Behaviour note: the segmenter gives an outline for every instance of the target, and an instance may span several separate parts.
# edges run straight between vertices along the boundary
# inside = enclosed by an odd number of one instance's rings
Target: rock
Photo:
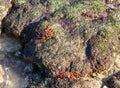
[[[103,88],[108,88],[108,87],[104,85]]]
[[[27,84],[26,86],[29,87],[34,85],[38,85],[39,84],[41,79],[39,75],[38,74],[30,73],[26,75],[28,76],[25,77],[25,80]]]
[[[75,40],[69,39],[72,37],[68,37],[67,32],[67,30],[66,32],[59,23],[55,23],[51,25],[50,28],[54,31],[52,35],[44,40],[36,38],[36,40],[34,39],[30,41],[30,42],[25,45],[24,51],[24,55],[26,59],[36,64],[42,69],[44,69],[44,71],[48,73],[45,74],[48,74],[52,76],[56,76],[60,74],[62,72],[67,71],[65,70],[71,71],[81,76],[85,76],[92,73],[91,67],[89,62],[84,59],[86,58],[81,57],[81,50],[79,49],[82,49],[80,44],[81,42],[80,43],[78,36]],[[38,30],[36,31],[41,33],[43,29],[40,28],[44,27],[42,25],[38,25],[37,29]]]
[[[11,0],[0,0],[0,24],[1,26],[1,22],[4,16],[5,17],[6,16],[8,11],[11,6]],[[0,31],[1,31],[1,30],[0,29]]]
[[[86,47],[90,50],[89,51],[88,55],[87,55],[90,60],[92,68],[94,72],[100,72],[109,70],[110,67],[113,66],[114,62],[114,60],[112,56],[112,47],[109,41],[110,37],[109,31],[105,30],[102,30],[98,32],[97,35],[96,35],[92,37],[91,38],[88,42],[88,46]]]
[[[44,7],[42,4],[41,5],[39,0],[21,0],[23,1],[19,0],[21,1],[17,0],[18,1],[14,0],[12,2],[12,6],[9,12],[5,18],[3,19],[2,24],[2,31],[10,35],[12,34],[12,35],[17,37],[21,35],[21,33],[23,30],[24,29],[29,29],[28,34],[29,34],[31,30],[32,32],[36,29],[33,28],[36,26],[37,22],[38,21],[39,21],[42,14],[42,11]],[[30,35],[29,38],[31,35],[30,33]]]
[[[116,58],[115,63],[116,67],[120,69],[120,55],[116,55]]]
[[[101,85],[101,80],[104,76],[104,74],[99,77],[94,76],[93,74],[102,73],[103,71],[107,71],[111,68],[114,63],[114,59],[112,56],[113,48],[111,42],[115,43],[116,45],[120,45],[115,42],[118,34],[119,34],[119,26],[117,23],[118,18],[116,14],[115,17],[112,17],[113,13],[111,11],[111,16],[109,23],[107,19],[104,23],[100,16],[107,15],[106,10],[105,12],[106,7],[97,1],[94,2],[94,4],[88,2],[86,3],[82,2],[79,0],[22,0],[12,0],[12,7],[7,15],[2,22],[2,31],[10,35],[16,36],[18,39],[18,36],[22,45],[22,53],[17,50],[19,49],[13,46],[14,43],[8,47],[6,47],[10,45],[3,45],[3,51],[8,52],[16,52],[14,55],[18,57],[24,54],[24,58],[29,61],[36,66],[36,65],[40,68],[36,71],[39,71],[41,78],[39,78],[39,75],[35,75],[32,66],[26,66],[19,62],[15,61],[15,63],[20,65],[16,66],[14,63],[13,66],[17,68],[21,65],[26,75],[25,81],[26,80],[28,86],[33,86],[40,82],[45,87],[39,87],[42,88],[65,88],[65,87],[69,88],[73,87],[74,88],[95,88],[100,88],[102,84]],[[100,80],[93,80],[89,79],[93,77],[100,78]],[[85,17],[80,14],[85,11],[89,11],[87,12]],[[119,82],[118,80],[114,83],[118,86]],[[112,30],[112,35],[108,32]],[[97,16],[100,17],[100,19],[96,19]],[[119,63],[115,66],[119,67]],[[96,16],[93,22],[94,15]],[[43,78],[42,82],[39,81]],[[60,79],[61,73],[62,77]],[[70,72],[72,75],[71,77]]]
[[[0,84],[4,82],[5,80],[5,73],[2,66],[0,64]]]
[[[8,11],[11,6],[11,0],[0,0],[0,36],[2,31],[1,27],[1,23],[2,19],[6,16]]]
[[[120,71],[118,72],[117,73],[112,75],[112,76],[107,79],[106,84],[109,88],[120,88]]]

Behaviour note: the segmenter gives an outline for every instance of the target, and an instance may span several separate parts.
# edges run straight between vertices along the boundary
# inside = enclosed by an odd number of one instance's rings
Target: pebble
[[[103,88],[108,88],[108,87],[104,85]]]

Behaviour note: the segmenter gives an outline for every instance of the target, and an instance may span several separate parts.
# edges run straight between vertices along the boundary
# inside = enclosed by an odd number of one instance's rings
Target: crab
[[[73,72],[65,71],[67,72],[63,72],[58,75],[58,78],[65,80],[70,79],[79,79],[79,77],[75,74]]]
[[[92,19],[99,19],[100,17],[100,16],[95,15],[83,12],[82,11],[81,16],[86,17]]]
[[[37,38],[41,40],[44,40],[51,36],[53,33],[53,29],[52,29],[47,26],[48,27],[44,29],[40,32],[37,32]]]

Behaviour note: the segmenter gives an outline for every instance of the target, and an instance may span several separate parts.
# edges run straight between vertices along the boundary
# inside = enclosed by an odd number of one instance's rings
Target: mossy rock
[[[90,54],[88,56],[91,62],[92,67],[94,72],[100,72],[104,71],[109,70],[109,68],[113,65],[114,61],[114,58],[112,58],[112,47],[110,41],[109,43],[110,36],[111,36],[107,30],[101,30],[101,32],[100,30],[96,36],[92,36],[88,43],[89,48],[90,50]]]
[[[3,19],[2,24],[2,29],[4,30],[1,30],[9,35],[12,35],[17,37],[20,36],[22,31],[26,28],[28,28],[28,30],[35,30],[36,22],[40,20],[40,18],[42,15],[42,11],[44,7],[39,1],[40,0],[29,0],[31,1],[27,0],[13,0],[12,3],[12,7],[5,18]],[[20,4],[21,3],[23,4]]]
[[[67,5],[68,2],[69,4],[69,0],[53,0],[55,1],[51,0],[48,0],[48,5],[50,12],[53,12],[57,10],[65,5]]]
[[[58,23],[54,23],[47,27],[50,27],[54,31],[52,35],[44,40],[38,39],[34,40],[30,42],[26,45],[24,50],[25,54],[25,58],[26,57],[31,61],[34,63],[36,63],[40,68],[41,64],[50,70],[50,74],[55,77],[56,76],[60,74],[61,72],[65,72],[67,69],[67,71],[71,71],[75,73],[80,76],[83,76],[87,74],[91,73],[91,70],[89,62],[85,61],[85,59],[82,55],[82,54],[84,50],[82,46],[81,45],[80,37],[76,37],[76,39],[71,39],[71,38],[66,30]],[[37,28],[37,32],[41,32],[43,29],[45,25],[44,24],[43,28],[41,23]],[[41,62],[36,62],[39,61]]]

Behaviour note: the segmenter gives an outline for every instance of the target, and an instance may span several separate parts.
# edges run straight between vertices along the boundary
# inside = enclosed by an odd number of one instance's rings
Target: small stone
[[[108,88],[108,87],[104,85],[103,88]]]

